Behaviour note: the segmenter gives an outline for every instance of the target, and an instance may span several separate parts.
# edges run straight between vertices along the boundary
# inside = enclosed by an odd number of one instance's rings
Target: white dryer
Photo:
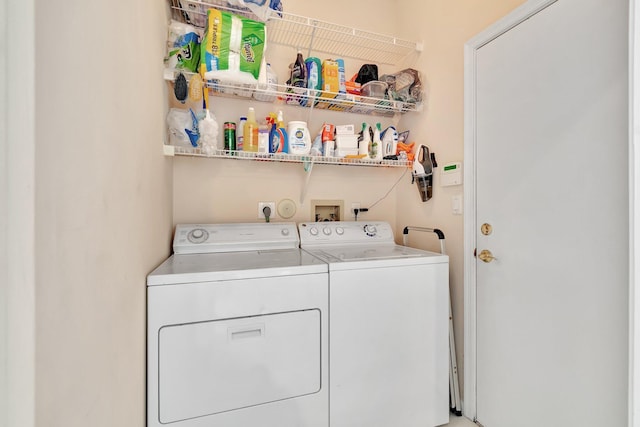
[[[263,223],[255,224],[178,225],[174,237],[174,254],[148,276],[147,426],[204,427],[328,427],[328,381],[327,324],[328,284],[327,265],[300,249],[296,226],[292,223]]]
[[[298,224],[301,247],[329,264],[329,293],[330,427],[428,427],[449,423],[448,256],[396,245],[391,226],[385,222],[323,222]]]

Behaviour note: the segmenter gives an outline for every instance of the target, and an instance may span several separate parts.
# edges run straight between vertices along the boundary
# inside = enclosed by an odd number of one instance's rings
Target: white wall
[[[36,139],[35,167],[36,295],[36,426],[84,427],[143,426],[145,422],[145,339],[146,275],[169,254],[171,235],[171,160],[162,156],[166,96],[162,76],[162,60],[166,37],[166,3],[158,0],[71,2],[36,1],[35,19],[36,93],[35,125]]]
[[[3,40],[3,58],[0,68],[3,81],[0,85],[2,107],[0,111],[2,139],[0,161],[0,198],[2,205],[0,212],[0,248],[0,257],[6,265],[0,266],[2,290],[2,331],[0,341],[3,346],[2,357],[6,375],[0,374],[0,380],[3,384],[0,399],[7,405],[0,412],[7,418],[0,420],[10,427],[34,427],[35,391],[34,365],[35,361],[35,292],[34,269],[35,256],[34,243],[34,164],[35,130],[32,124],[35,103],[34,94],[34,31],[33,12],[34,4],[32,0],[7,0],[0,2],[0,35]]]
[[[7,63],[6,58],[7,40],[6,36],[7,14],[7,0],[0,0],[0,77],[0,111],[0,241],[0,426],[8,425],[7,402],[8,393],[7,374],[8,342],[7,290],[8,286],[7,257],[7,202],[8,188],[7,159],[7,96],[6,92],[7,82]]]
[[[630,106],[630,160],[630,201],[630,282],[629,305],[630,309],[629,336],[629,427],[640,427],[640,315],[638,311],[640,307],[640,260],[637,256],[640,248],[640,173],[638,169],[640,165],[640,28],[640,8],[637,1],[632,0],[630,11]]]

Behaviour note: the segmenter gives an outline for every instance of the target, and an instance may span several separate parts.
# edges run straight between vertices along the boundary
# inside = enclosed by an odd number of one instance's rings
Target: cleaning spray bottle
[[[277,119],[276,124],[277,122],[277,127],[278,133],[281,139],[280,141],[282,148],[283,153],[290,153],[288,135],[284,122],[283,117],[283,111],[278,111]]]
[[[362,129],[359,136],[358,141],[358,155],[365,156],[369,155],[369,151],[371,142],[370,128],[367,123],[362,123]]]
[[[376,126],[374,130],[372,143],[371,146],[370,158],[377,160],[382,160],[383,155],[382,153],[381,130],[381,124],[376,122]]]

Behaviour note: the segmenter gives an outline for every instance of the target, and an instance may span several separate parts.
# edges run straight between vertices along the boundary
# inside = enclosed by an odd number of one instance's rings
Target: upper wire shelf
[[[292,92],[286,85],[274,85],[268,89],[264,89],[257,85],[241,85],[213,80],[207,80],[206,84],[210,91],[217,96],[236,98],[245,98],[265,102],[326,110],[378,116],[391,117],[398,113],[403,114],[409,112],[421,111],[423,104],[406,102],[384,98],[376,98],[350,94],[339,94],[331,92],[300,88],[295,88],[299,93]],[[184,73],[188,80],[193,73],[180,70],[166,69],[164,78],[173,82],[179,73]]]
[[[307,49],[311,52],[320,52],[355,59],[396,66],[403,63],[412,55],[423,50],[423,43],[416,42],[387,35],[353,28],[281,11],[281,16],[273,14],[267,22],[268,42],[300,49]],[[206,24],[206,10],[213,7],[256,19],[254,15],[247,9],[230,6],[223,0],[169,0],[173,18],[203,28]]]

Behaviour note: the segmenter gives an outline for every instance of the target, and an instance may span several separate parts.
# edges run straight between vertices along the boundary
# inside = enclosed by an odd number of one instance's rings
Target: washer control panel
[[[174,236],[173,247],[175,254],[187,254],[225,252],[278,249],[290,249],[299,247],[299,239],[295,223],[240,223],[236,224],[177,224]]]
[[[298,224],[301,246],[329,244],[335,245],[348,244],[383,243],[394,243],[394,238],[393,231],[389,223],[380,221],[374,222],[338,221],[334,222],[311,222]]]

